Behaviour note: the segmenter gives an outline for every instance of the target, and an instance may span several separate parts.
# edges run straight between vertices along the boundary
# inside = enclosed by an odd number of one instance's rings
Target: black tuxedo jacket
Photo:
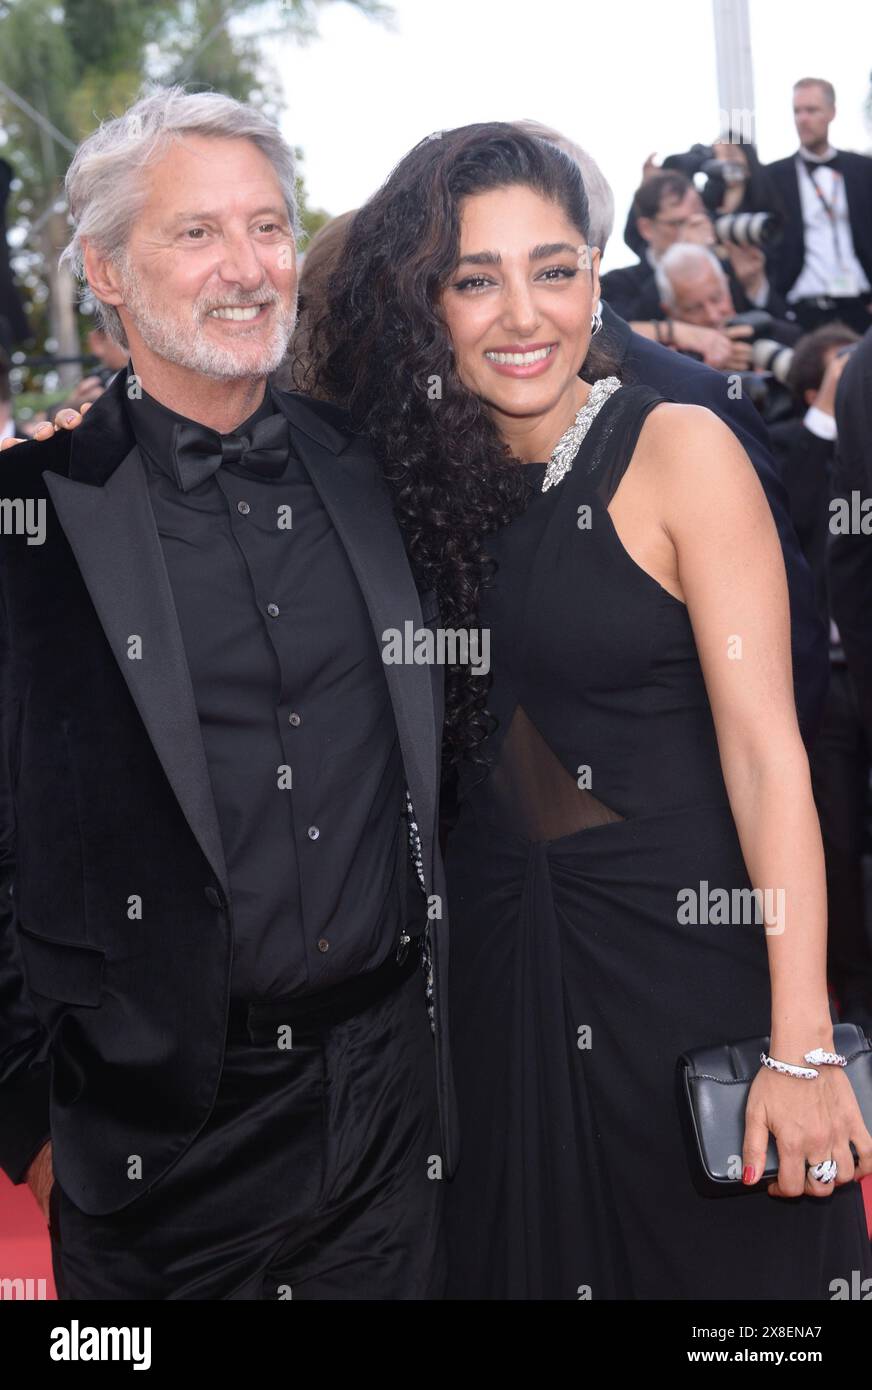
[[[783,204],[786,217],[783,240],[770,254],[769,272],[779,292],[786,294],[797,280],[805,261],[804,225],[794,155],[774,162],[766,167],[777,189]],[[838,151],[848,204],[850,225],[855,252],[867,277],[872,285],[872,158],[849,151]]]
[[[831,608],[841,636],[846,660],[857,689],[866,736],[872,747],[872,535],[856,529],[852,532],[833,534],[829,550],[829,580]],[[845,367],[837,387],[836,412],[838,439],[833,475],[833,496],[848,498],[849,504],[854,492],[860,505],[872,497],[872,332],[870,328],[855,349]],[[861,525],[872,526],[871,511],[857,513]]]
[[[602,276],[600,284],[601,295],[615,314],[626,320],[663,319],[664,313],[662,308],[654,270],[647,261],[641,259],[635,264],[615,269]]]
[[[638,335],[604,303],[602,308],[604,344],[620,362],[626,380],[644,382],[676,402],[704,405],[720,416],[733,431],[748,454],[766,494],[781,541],[789,592],[794,690],[799,726],[806,744],[810,745],[819,725],[829,678],[828,637],[826,626],[816,612],[811,573],[800,549],[788,511],[787,496],[772,459],[766,426],[752,404],[745,399],[728,399],[724,374]]]
[[[818,437],[807,428],[799,417],[772,424],[769,431],[775,455],[788,498],[789,511],[802,552],[811,570],[815,591],[818,613],[824,620],[828,620],[827,557],[829,534],[829,505],[836,441]]]
[[[45,544],[29,546],[24,534],[0,537],[2,779],[0,802],[0,1164],[17,1182],[50,1129],[55,1171],[64,1191],[89,1215],[118,1211],[157,1181],[194,1139],[210,1114],[222,1066],[230,981],[232,928],[226,867],[188,668],[138,449],[127,422],[122,371],[77,429],[3,454],[4,496],[45,503]],[[435,594],[418,595],[382,477],[367,441],[349,431],[342,412],[298,395],[278,393],[295,445],[343,542],[365,598],[379,645],[385,629],[437,624]],[[443,705],[442,672],[436,665],[386,664],[385,669],[421,841],[427,892],[442,898],[442,918],[431,922],[436,1027],[435,1052],[445,1174],[453,1172],[457,1142],[447,1025],[448,923],[436,821]],[[139,1155],[143,1180],[130,1181],[127,1165]],[[132,636],[140,636],[142,659],[127,658]],[[128,915],[134,897],[141,901],[141,921]]]

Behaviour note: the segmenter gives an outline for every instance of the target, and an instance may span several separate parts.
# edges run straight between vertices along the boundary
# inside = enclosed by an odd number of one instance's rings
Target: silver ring
[[[834,1181],[838,1171],[837,1162],[831,1158],[813,1165],[808,1165],[808,1173],[814,1179],[826,1184],[830,1183]]]

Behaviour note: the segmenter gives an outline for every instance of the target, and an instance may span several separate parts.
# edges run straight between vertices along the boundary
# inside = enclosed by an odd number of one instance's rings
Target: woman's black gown
[[[831,1280],[872,1274],[860,1185],[848,1183],[826,1198],[771,1199],[762,1188],[709,1198],[696,1190],[682,1135],[674,1079],[676,1057],[686,1048],[769,1033],[769,979],[764,925],[681,925],[678,891],[750,887],[721,772],[714,726],[687,609],[629,556],[607,512],[648,412],[663,398],[644,385],[622,386],[602,403],[568,475],[546,494],[540,490],[546,464],[527,464],[535,488],[526,511],[488,542],[500,568],[482,603],[481,624],[490,631],[493,684],[488,702],[500,725],[485,747],[491,768],[484,780],[466,774],[446,858],[452,929],[450,987],[454,1058],[460,1110],[461,1160],[446,1195],[450,1258],[449,1297],[480,1299],[829,1299]]]

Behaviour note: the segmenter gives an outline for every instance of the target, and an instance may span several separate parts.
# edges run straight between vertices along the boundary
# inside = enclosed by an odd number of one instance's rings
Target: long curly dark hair
[[[341,260],[328,282],[323,310],[307,341],[305,388],[346,408],[355,428],[366,432],[382,464],[417,585],[437,590],[443,627],[469,629],[477,627],[480,595],[494,571],[482,541],[525,509],[531,488],[522,466],[502,441],[483,404],[461,381],[439,305],[441,293],[459,258],[460,204],[468,196],[508,186],[525,185],[560,206],[586,243],[589,238],[588,200],[576,161],[548,141],[527,135],[509,123],[494,122],[470,125],[425,138],[401,160],[380,190],[358,211],[348,233]],[[493,726],[485,704],[490,680],[464,667],[446,667],[445,760],[450,766],[464,756],[482,763],[477,748]],[[581,375],[589,381],[621,370],[593,341]]]

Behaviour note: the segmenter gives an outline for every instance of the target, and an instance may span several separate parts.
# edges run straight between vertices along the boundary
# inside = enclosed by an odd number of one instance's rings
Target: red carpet
[[[48,1300],[56,1297],[51,1265],[50,1245],[45,1222],[35,1200],[26,1186],[13,1186],[0,1171],[0,1278],[32,1280],[33,1297],[45,1296]],[[39,1280],[45,1280],[44,1290],[39,1284]]]
[[[47,1299],[55,1299],[55,1292],[51,1269],[50,1246],[44,1221],[34,1199],[26,1187],[15,1187],[0,1172],[0,1278],[32,1279],[33,1297],[41,1296],[42,1290],[38,1280],[45,1279],[44,1292]],[[872,1237],[872,1178],[865,1178],[863,1184],[868,1228]]]

